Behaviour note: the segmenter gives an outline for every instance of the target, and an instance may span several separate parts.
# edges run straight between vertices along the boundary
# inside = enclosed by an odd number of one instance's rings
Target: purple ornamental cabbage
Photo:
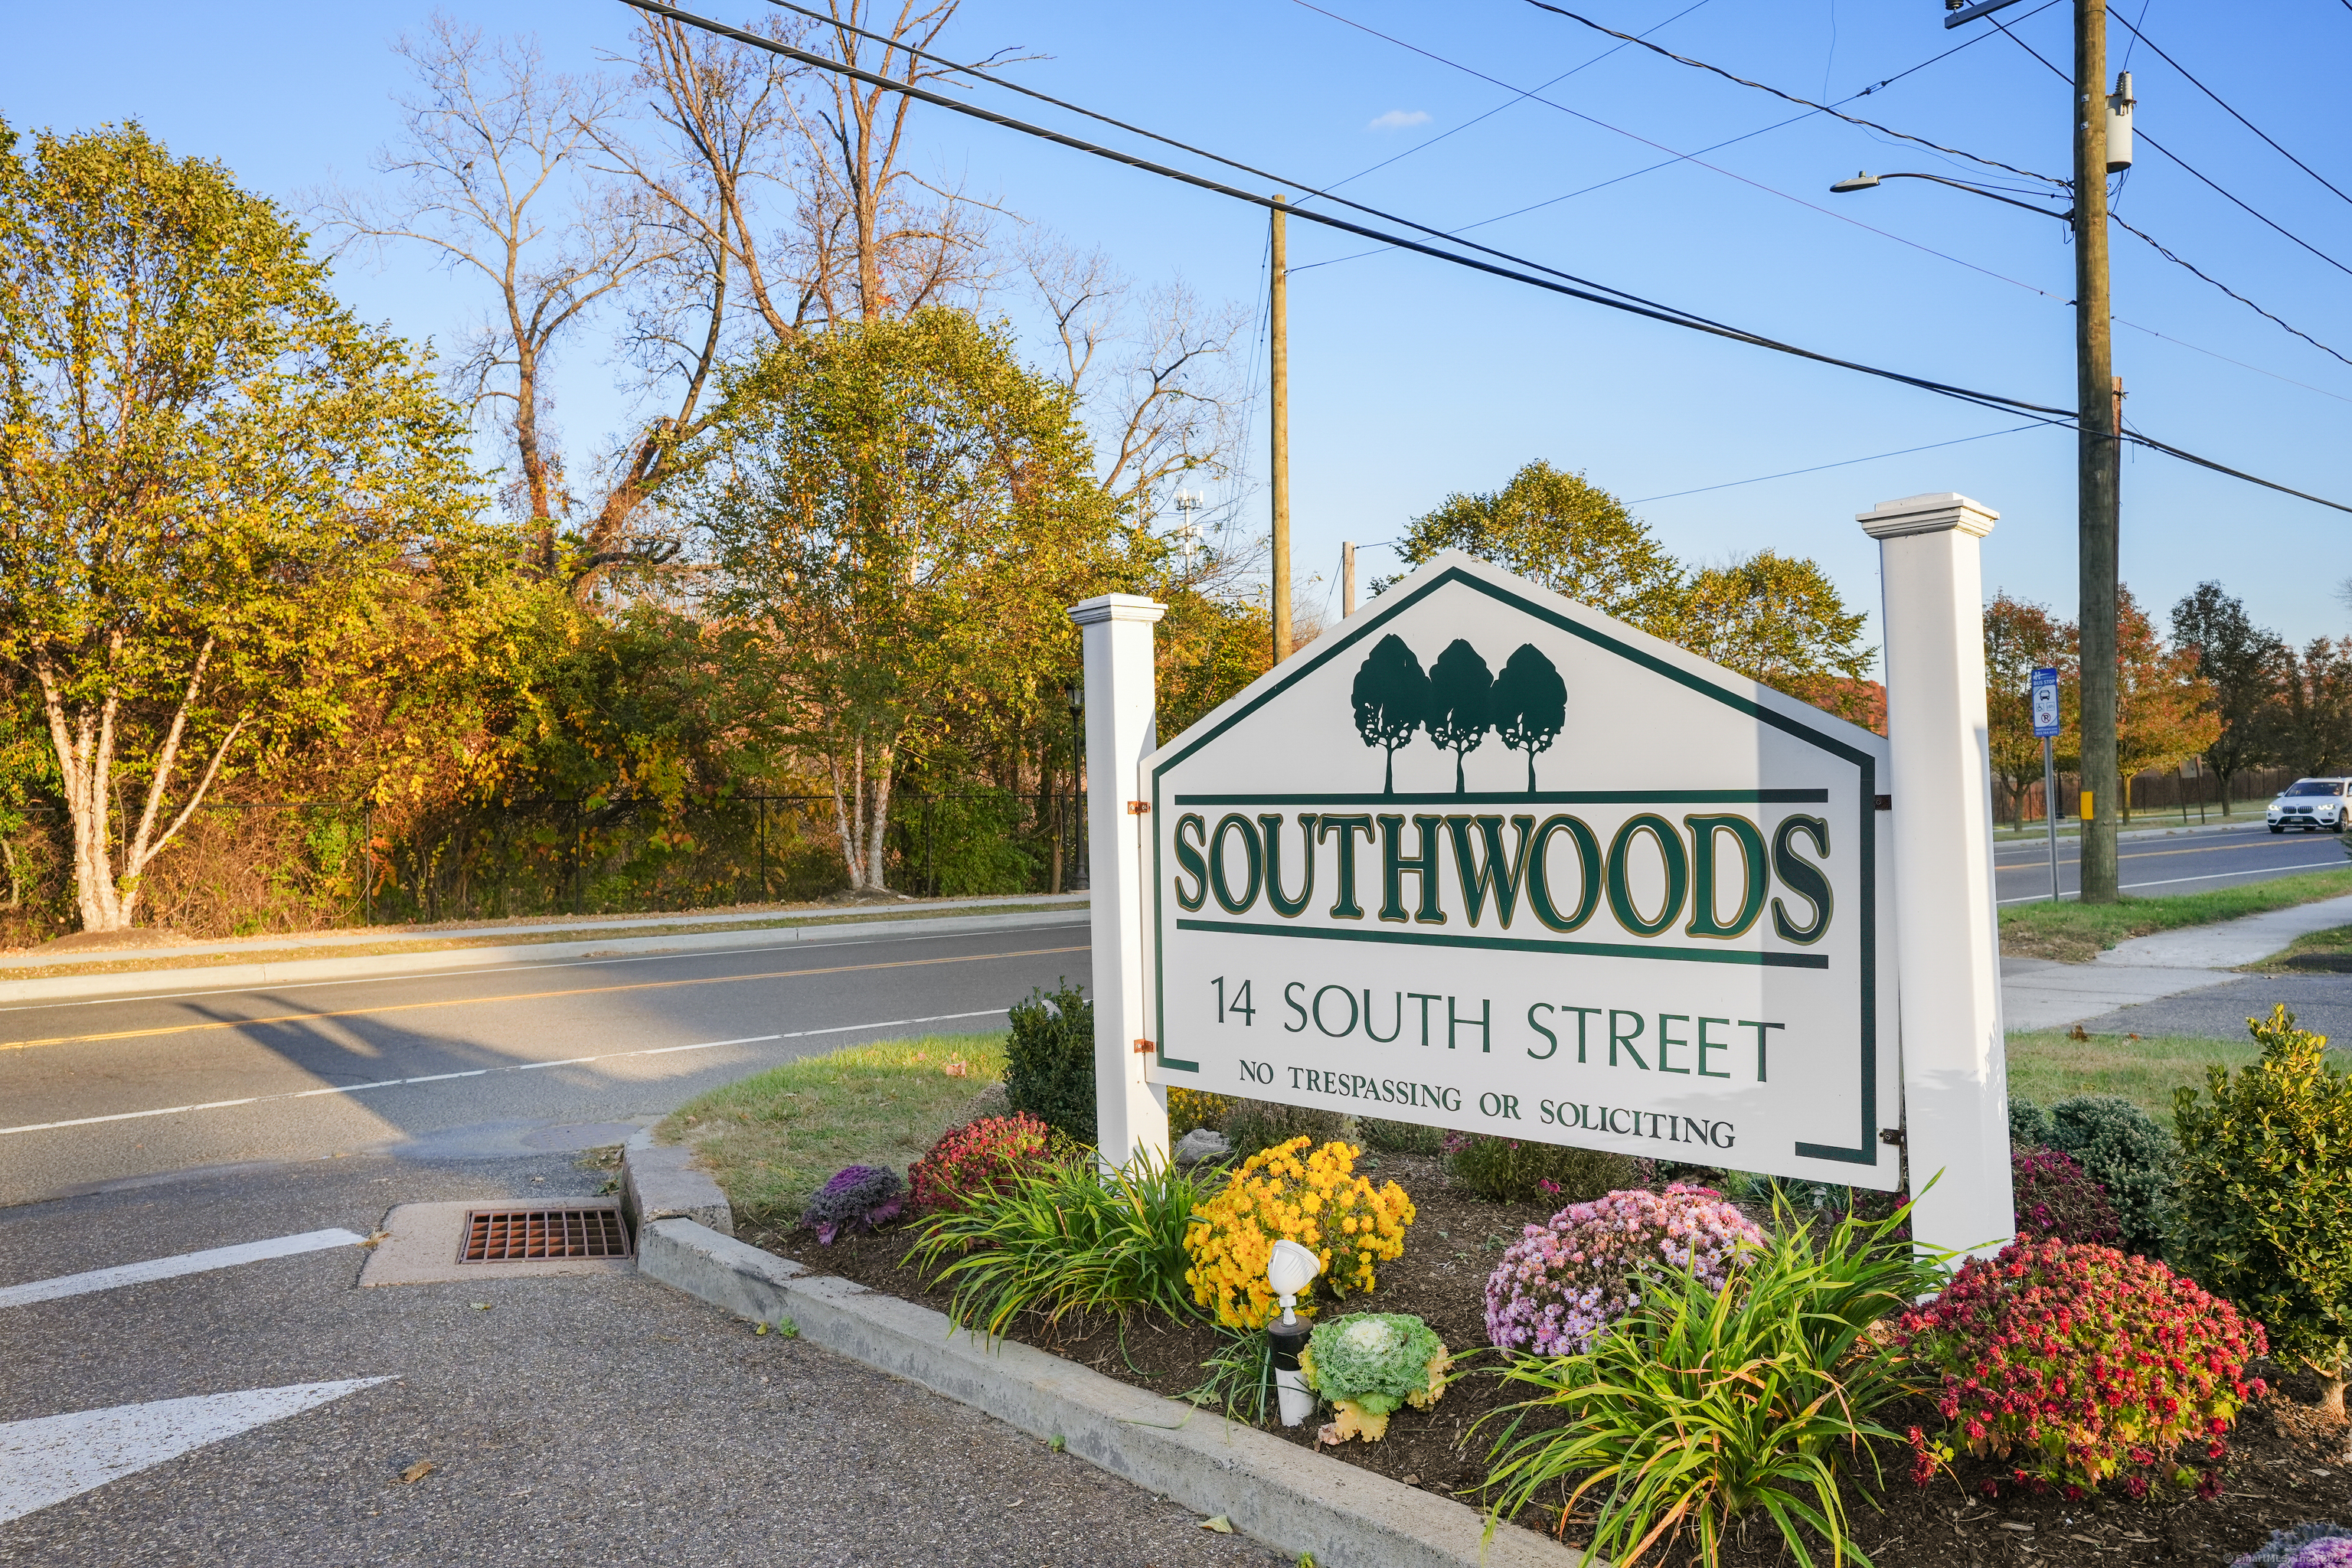
[[[2352,1568],[2352,1538],[2338,1535],[2318,1539],[2303,1547],[2291,1560],[2288,1568]]]
[[[894,1170],[854,1164],[840,1171],[813,1197],[802,1215],[801,1226],[814,1230],[821,1245],[831,1246],[844,1231],[870,1231],[898,1217],[905,1205],[905,1183]]]

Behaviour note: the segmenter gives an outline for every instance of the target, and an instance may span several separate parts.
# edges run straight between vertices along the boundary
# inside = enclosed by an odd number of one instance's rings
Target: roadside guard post
[[[1138,789],[1139,763],[1156,746],[1154,632],[1167,607],[1144,596],[1111,595],[1083,601],[1068,613],[1082,633],[1090,868],[1091,941],[1098,1148],[1105,1165],[1118,1169],[1140,1152],[1158,1163],[1169,1158],[1165,1091],[1146,1080],[1144,1051],[1153,1035],[1146,993],[1150,934],[1142,921],[1148,890],[1142,878],[1149,816],[1131,808],[1143,803]]]
[[[2031,711],[2034,734],[2042,741],[2044,783],[2044,811],[2048,838],[2052,902],[2061,900],[2053,740],[2061,731],[2061,700],[2056,668],[2042,667],[2032,669],[2030,679]]]
[[[1885,502],[1857,519],[1881,547],[1889,733],[1907,1152],[1915,1185],[1939,1178],[1914,1210],[1914,1233],[1925,1241],[1989,1252],[2012,1237],[2013,1214],[1992,863],[1989,734],[1982,647],[1979,542],[1999,514],[1963,496],[1948,492]]]

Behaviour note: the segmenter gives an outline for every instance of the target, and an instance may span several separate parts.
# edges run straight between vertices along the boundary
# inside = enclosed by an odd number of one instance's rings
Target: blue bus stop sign
[[[2038,737],[2056,737],[2061,731],[2058,671],[2052,668],[2036,668],[2031,673],[2030,691],[2033,734]]]

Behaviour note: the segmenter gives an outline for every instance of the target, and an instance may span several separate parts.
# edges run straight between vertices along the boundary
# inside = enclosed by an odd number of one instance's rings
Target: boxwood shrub
[[[1031,996],[1010,1008],[1005,1080],[1010,1110],[1034,1115],[1054,1130],[1091,1147],[1097,1140],[1093,1009],[1081,989],[1064,979],[1054,994],[1034,989]]]

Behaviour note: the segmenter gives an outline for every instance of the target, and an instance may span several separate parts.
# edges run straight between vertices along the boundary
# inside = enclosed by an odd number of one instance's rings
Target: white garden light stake
[[[1297,1426],[1314,1413],[1317,1402],[1300,1369],[1298,1356],[1308,1338],[1308,1327],[1298,1320],[1294,1310],[1297,1298],[1309,1288],[1323,1267],[1316,1254],[1294,1240],[1285,1237],[1275,1242],[1267,1268],[1268,1283],[1282,1306],[1281,1320],[1268,1328],[1282,1421],[1285,1426]]]

